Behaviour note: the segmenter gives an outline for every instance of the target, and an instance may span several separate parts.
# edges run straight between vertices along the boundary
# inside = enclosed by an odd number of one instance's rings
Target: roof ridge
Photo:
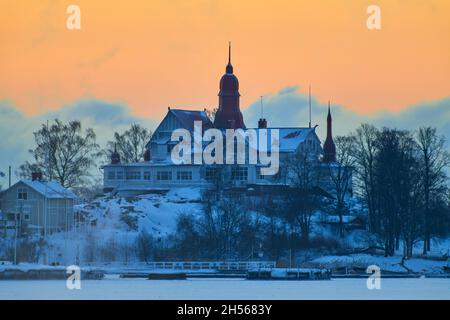
[[[170,111],[180,111],[195,112],[199,112],[206,113],[205,110],[199,110],[183,109],[177,109],[171,108]]]
[[[52,181],[42,181],[36,180],[23,179],[18,182],[22,182],[37,192],[47,197],[51,196],[47,191],[47,193],[43,191],[34,184],[39,183],[41,187],[48,188],[52,192],[57,195],[64,197],[64,196],[68,197],[72,197],[74,195],[72,191],[66,188],[59,183],[59,182],[51,180]],[[58,187],[60,187],[65,190],[64,191],[60,191],[55,188],[55,183]],[[54,184],[53,186],[50,184]]]

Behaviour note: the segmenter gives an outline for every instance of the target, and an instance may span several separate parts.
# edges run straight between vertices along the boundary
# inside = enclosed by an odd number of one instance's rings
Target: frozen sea
[[[381,279],[381,288],[377,290],[368,290],[366,284],[366,279],[338,279],[318,281],[270,281],[235,279],[198,279],[176,280],[156,280],[108,278],[101,280],[89,280],[81,281],[81,290],[70,290],[66,288],[66,282],[61,280],[25,281],[0,281],[0,299],[127,299],[173,299],[177,300],[194,299],[210,300],[217,299],[235,299],[239,300],[250,299],[368,299],[450,299],[450,279],[421,278],[417,279]]]

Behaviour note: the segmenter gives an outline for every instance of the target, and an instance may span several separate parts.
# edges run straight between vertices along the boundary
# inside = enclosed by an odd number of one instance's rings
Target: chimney
[[[261,98],[261,117],[258,122],[258,128],[261,129],[266,129],[267,127],[267,121],[264,117],[263,119],[263,96],[259,97]]]
[[[32,181],[42,181],[42,173],[40,172],[32,172]]]
[[[267,120],[264,118],[260,118],[258,122],[258,128],[261,129],[266,129],[267,127]]]
[[[146,149],[146,151],[144,153],[144,160],[145,162],[149,162],[151,160],[151,156],[150,149]]]

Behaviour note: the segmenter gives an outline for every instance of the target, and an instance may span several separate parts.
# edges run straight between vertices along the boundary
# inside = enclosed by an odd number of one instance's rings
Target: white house
[[[203,164],[177,165],[172,162],[171,151],[178,141],[171,141],[171,134],[174,130],[182,128],[192,132],[194,121],[202,121],[204,128],[211,128],[212,124],[204,111],[184,110],[169,109],[165,117],[155,131],[147,146],[147,154],[146,161],[135,163],[120,163],[120,157],[117,153],[113,153],[111,164],[103,166],[104,174],[104,192],[115,191],[122,195],[130,195],[142,193],[148,190],[181,186],[202,186],[206,187],[216,181],[219,170],[225,183],[231,186],[240,186],[274,184],[287,184],[289,176],[285,170],[290,157],[300,150],[317,159],[322,155],[321,143],[314,128],[305,127],[283,128],[269,128],[278,130],[279,136],[279,172],[273,176],[265,176],[260,174],[261,165],[248,163],[240,165],[207,165]],[[263,128],[254,128],[256,133]],[[246,157],[248,160],[248,148],[246,148]],[[208,144],[204,143],[203,148]]]
[[[111,156],[111,163],[102,167],[104,171],[104,191],[116,193],[123,195],[133,195],[147,192],[153,189],[166,188],[181,186],[189,187],[198,186],[208,187],[220,178],[222,185],[233,187],[247,187],[253,185],[289,185],[292,181],[292,172],[289,172],[287,165],[294,155],[301,151],[319,163],[332,163],[335,159],[335,148],[331,132],[331,115],[329,110],[328,117],[327,137],[323,149],[314,127],[267,128],[267,119],[261,118],[254,130],[258,137],[256,149],[261,150],[260,130],[267,130],[269,135],[276,129],[278,133],[279,151],[279,172],[274,175],[261,175],[262,164],[247,162],[243,164],[221,164],[217,165],[195,164],[188,164],[176,165],[171,158],[171,151],[180,141],[171,141],[172,132],[177,129],[184,129],[194,135],[194,122],[201,123],[203,131],[213,128],[221,130],[225,134],[226,129],[236,129],[251,130],[245,126],[239,106],[239,82],[235,75],[229,58],[225,73],[220,80],[219,105],[212,122],[205,111],[174,109],[169,108],[166,115],[155,131],[151,139],[146,146],[145,161],[137,163],[121,163],[119,154],[115,151]],[[209,142],[203,142],[202,148],[206,147]],[[246,155],[248,161],[248,151]]]
[[[74,204],[76,197],[71,191],[63,187],[58,183],[54,181],[43,181],[39,180],[40,175],[34,175],[35,180],[21,180],[13,185],[9,188],[0,193],[0,209],[2,213],[0,224],[0,231],[6,233],[17,228],[19,234],[41,234],[70,229],[73,225],[74,219]]]

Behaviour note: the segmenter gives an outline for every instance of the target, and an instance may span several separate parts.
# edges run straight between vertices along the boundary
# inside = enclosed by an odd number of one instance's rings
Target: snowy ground
[[[165,280],[125,279],[111,278],[97,281],[93,280],[82,281],[81,290],[67,290],[65,281],[0,281],[0,299],[163,299],[174,299],[178,300],[193,299],[213,300],[218,299],[296,299],[371,299],[437,299],[450,300],[450,279],[431,279],[427,278],[413,279],[381,279],[381,290],[368,290],[366,286],[366,279],[344,279],[317,281],[266,281],[234,279],[221,280],[219,279]]]
[[[405,273],[409,271],[414,273],[429,274],[436,274],[443,273],[443,266],[450,266],[450,262],[446,261],[439,261],[413,258],[408,260],[405,260],[403,266],[401,265],[402,257],[398,255],[390,257],[378,256],[363,254],[352,254],[354,255],[334,256],[325,256],[317,258],[304,264],[309,267],[334,269],[340,267],[355,267],[366,268],[371,265],[376,265],[380,267],[382,271]]]
[[[77,209],[84,215],[87,221],[78,229],[74,229],[66,233],[62,232],[50,235],[47,239],[48,245],[45,251],[47,256],[46,263],[56,262],[65,265],[71,264],[79,258],[83,262],[90,262],[85,251],[91,251],[93,256],[99,261],[103,261],[102,248],[112,247],[123,248],[117,251],[117,261],[137,260],[130,249],[126,258],[124,254],[124,247],[133,247],[139,232],[144,230],[153,236],[155,240],[162,239],[175,232],[177,217],[183,213],[197,214],[200,209],[200,188],[175,188],[166,193],[158,194],[150,194],[134,197],[101,197],[91,203],[78,205]],[[45,262],[41,256],[41,263]]]

